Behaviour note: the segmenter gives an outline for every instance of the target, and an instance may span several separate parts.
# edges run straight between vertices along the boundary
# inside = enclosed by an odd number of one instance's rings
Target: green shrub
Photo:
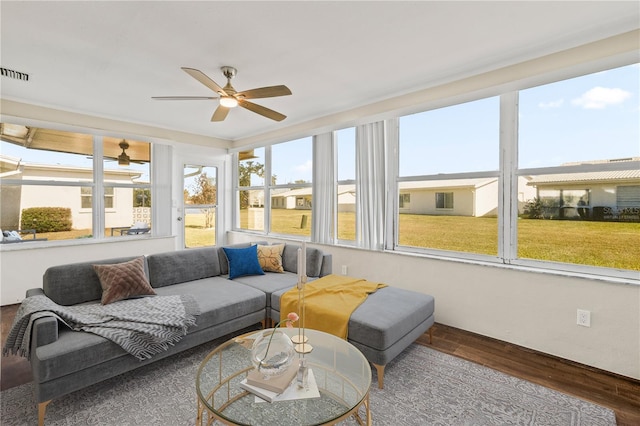
[[[524,217],[531,219],[543,219],[546,206],[544,202],[539,198],[536,197],[532,200],[527,201],[524,207]]]
[[[35,229],[37,233],[49,232],[70,231],[72,227],[71,209],[59,207],[35,207],[22,210],[21,219],[21,229]]]

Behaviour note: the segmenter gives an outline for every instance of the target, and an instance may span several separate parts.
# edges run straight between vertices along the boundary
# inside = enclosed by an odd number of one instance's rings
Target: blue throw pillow
[[[229,279],[233,279],[241,276],[252,275],[263,275],[265,274],[258,260],[257,251],[257,245],[253,245],[246,248],[223,248],[228,260],[229,266]]]

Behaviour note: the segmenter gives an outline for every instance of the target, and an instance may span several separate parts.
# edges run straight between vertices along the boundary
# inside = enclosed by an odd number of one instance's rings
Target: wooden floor
[[[432,330],[432,341],[429,345],[429,337],[425,334],[417,342],[444,352],[558,391],[613,409],[619,426],[640,426],[640,381],[635,380],[530,350],[504,342],[436,323]],[[17,356],[10,356],[1,358],[0,386],[2,390],[31,381],[30,365],[25,359]],[[1,339],[3,345],[12,323],[18,304],[0,307]]]

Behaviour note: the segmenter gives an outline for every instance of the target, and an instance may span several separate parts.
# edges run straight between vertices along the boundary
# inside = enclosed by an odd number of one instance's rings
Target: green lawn
[[[620,222],[560,221],[554,220],[518,219],[518,257],[523,258],[633,270],[640,270],[640,223]],[[399,225],[399,245],[492,255],[497,256],[498,237],[497,218],[481,218],[457,216],[434,216],[401,214]],[[310,215],[310,211],[276,209],[272,210],[272,231],[292,235],[310,235]],[[355,213],[339,213],[338,218],[338,239],[355,240]],[[307,229],[300,228],[302,214],[309,214]],[[246,210],[243,224],[246,228]]]
[[[205,227],[205,214],[196,214],[190,213],[185,215],[185,246],[189,248],[211,246],[215,245],[215,227]]]
[[[640,270],[640,223],[622,222],[568,221],[527,219],[520,219],[518,223],[518,257],[632,270]],[[493,255],[497,255],[497,219],[454,216],[435,216],[402,214],[399,223],[399,245]],[[272,213],[272,232],[290,235],[311,236],[311,210],[297,210],[274,209]],[[204,215],[190,214],[185,219],[186,230],[185,239],[187,247],[197,247],[215,244],[215,228],[204,228]],[[340,213],[338,219],[339,239],[355,240],[355,213]],[[37,234],[39,238],[58,239],[69,239],[90,236],[89,230],[75,230],[70,232]],[[247,229],[247,210],[241,212],[241,228]],[[303,215],[307,216],[305,225]]]
[[[640,270],[640,223],[622,222],[604,222],[518,219],[518,257],[532,259],[634,270]],[[497,255],[497,219],[451,216],[400,215],[399,244],[408,246],[425,247],[492,255]]]

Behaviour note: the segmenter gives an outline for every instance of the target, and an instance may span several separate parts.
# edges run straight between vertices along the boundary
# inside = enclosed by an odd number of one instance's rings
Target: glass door
[[[184,244],[185,248],[214,246],[216,242],[218,184],[217,167],[200,165],[184,164],[183,192],[184,210],[183,220]]]

